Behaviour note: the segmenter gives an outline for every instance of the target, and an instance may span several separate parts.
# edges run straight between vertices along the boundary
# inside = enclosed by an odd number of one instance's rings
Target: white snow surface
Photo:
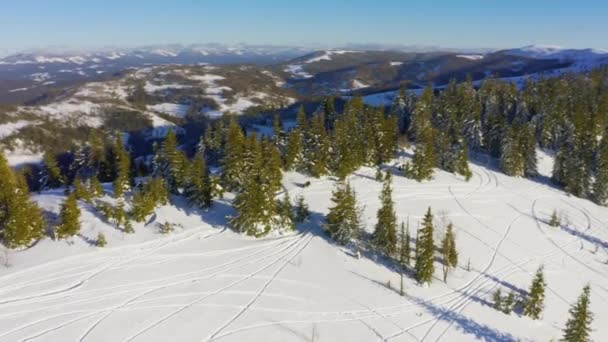
[[[341,55],[349,53],[354,53],[357,51],[339,50],[328,50],[324,51],[319,55],[309,59],[303,63],[308,64],[323,61],[328,61],[332,60],[332,55]]]
[[[31,124],[31,121],[20,120],[19,121],[2,124],[0,124],[0,139],[4,138],[13,134],[20,129],[25,127]]]
[[[457,55],[456,57],[465,59],[474,60],[480,60],[484,58],[484,55],[474,54],[470,55]]]
[[[399,221],[409,221],[413,232],[429,205],[434,209],[438,241],[447,222],[454,222],[460,266],[449,275],[447,285],[441,281],[440,264],[436,264],[436,278],[430,286],[418,286],[408,273],[404,280],[404,296],[399,296],[399,270],[384,258],[364,253],[358,259],[354,250],[335,245],[318,228],[328,210],[334,179],[312,179],[296,173],[288,173],[283,182],[291,197],[302,195],[312,210],[311,222],[301,225],[296,233],[260,239],[245,237],[226,229],[226,216],[234,215],[229,194],[208,211],[198,212],[177,198],[177,205],[158,208],[149,225],[135,224],[136,234],[125,234],[102,221],[87,204],[82,203],[82,234],[67,242],[45,239],[27,250],[0,253],[4,260],[0,267],[0,341],[168,341],[443,341],[447,342],[482,341],[558,341],[570,307],[586,283],[591,283],[591,309],[595,315],[592,337],[595,341],[608,341],[608,332],[600,325],[608,320],[607,268],[608,209],[574,197],[538,181],[509,177],[495,171],[495,162],[481,155],[472,165],[473,178],[467,183],[460,177],[437,170],[434,180],[420,183],[395,175],[393,196]],[[526,292],[538,266],[544,265],[547,284],[545,310],[540,320],[534,321],[518,314],[505,315],[491,308],[491,294],[497,289]],[[363,168],[349,178],[364,211],[365,230],[372,233],[382,184],[374,180],[375,169]],[[45,210],[57,213],[65,195],[61,189],[35,196]],[[165,236],[159,234],[155,226],[168,220],[184,226]],[[565,219],[562,228],[550,228],[547,223],[554,208],[560,211]],[[94,248],[90,243],[102,231],[110,244],[105,248]]]
[[[181,118],[185,117],[190,107],[191,106],[181,104],[165,103],[160,103],[162,104],[150,105],[147,106],[148,110],[150,110],[162,113]]]

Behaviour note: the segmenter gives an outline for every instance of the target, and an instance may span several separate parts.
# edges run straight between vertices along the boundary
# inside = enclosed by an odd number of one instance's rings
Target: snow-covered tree
[[[359,237],[362,227],[362,223],[360,210],[357,204],[355,192],[347,181],[346,183],[340,182],[337,186],[332,195],[332,201],[335,205],[330,208],[329,212],[326,218],[325,228],[327,232],[334,240],[340,244],[345,245]]]

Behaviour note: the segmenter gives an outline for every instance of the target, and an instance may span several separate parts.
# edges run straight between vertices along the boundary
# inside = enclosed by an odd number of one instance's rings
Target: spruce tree
[[[502,312],[506,314],[510,314],[512,312],[515,305],[516,297],[513,291],[511,291],[504,300],[503,303],[502,308]]]
[[[3,243],[9,248],[16,248],[30,245],[33,241],[41,238],[44,234],[45,223],[42,211],[35,202],[31,201],[26,180],[22,174],[13,172],[9,165],[2,151],[0,151],[0,231]]]
[[[279,225],[283,227],[289,228],[292,230],[296,230],[296,219],[292,204],[288,193],[286,191],[282,199],[277,202],[277,210],[280,222]]]
[[[377,222],[373,236],[374,242],[378,249],[390,257],[396,252],[397,238],[397,224],[396,215],[392,198],[392,179],[390,171],[386,177],[381,195],[380,194],[381,207],[377,213]]]
[[[45,153],[43,161],[43,165],[39,176],[40,186],[41,190],[56,188],[62,186],[65,182],[64,178],[58,165],[57,159],[55,157],[52,153]]]
[[[243,178],[243,171],[245,168],[245,137],[241,128],[235,118],[231,118],[228,128],[224,152],[224,156],[221,161],[222,167],[222,179],[230,191],[236,189],[242,186],[245,180]]]
[[[539,319],[541,315],[544,308],[545,290],[545,283],[542,265],[537,271],[529,291],[529,297],[526,302],[524,306],[523,314],[535,320]]]
[[[434,274],[434,266],[435,250],[433,234],[434,234],[433,217],[430,206],[423,220],[423,225],[419,232],[418,240],[416,246],[417,253],[415,269],[418,282],[422,284],[431,282]]]
[[[194,159],[189,169],[189,173],[186,180],[185,195],[191,203],[200,208],[209,208],[212,204],[212,186],[208,168],[207,168],[205,159],[201,154],[197,154]]]
[[[566,326],[563,331],[563,338],[559,341],[568,342],[590,342],[591,324],[593,320],[593,315],[590,310],[589,306],[590,302],[590,286],[586,285],[576,304],[571,307],[569,311],[570,317],[566,324]]]
[[[608,200],[608,129],[603,135],[602,139],[598,146],[598,150],[596,154],[595,171],[595,179],[593,185],[593,198],[595,202],[601,205],[606,205]]]
[[[402,221],[400,232],[400,246],[399,250],[400,252],[400,256],[399,260],[402,267],[407,267],[410,265],[411,259],[410,233],[409,228],[409,221],[408,219],[407,229]]]
[[[100,232],[101,233],[98,233],[95,244],[96,244],[97,247],[101,247],[102,248],[106,246],[107,245],[107,241],[104,234]]]
[[[326,218],[325,228],[329,235],[337,242],[342,245],[346,245],[353,240],[358,238],[362,227],[361,214],[357,204],[355,192],[351,187],[349,183],[344,183],[340,182],[337,186],[332,195],[332,201],[335,205],[330,208],[329,212]]]
[[[433,170],[437,163],[437,156],[436,154],[434,136],[435,138],[434,129],[431,127],[425,127],[420,133],[418,137],[414,154],[408,176],[420,182],[424,180],[432,180]]]
[[[296,128],[289,133],[287,140],[287,150],[285,154],[284,160],[285,170],[290,171],[296,170],[301,171],[305,167],[304,162],[303,135],[300,129]]]
[[[295,222],[302,223],[300,222],[304,222],[309,219],[310,213],[309,208],[307,204],[306,205],[305,200],[303,196],[298,196],[296,199],[296,209]]]
[[[448,224],[446,233],[441,243],[442,260],[443,272],[443,278],[444,282],[447,282],[447,275],[450,269],[457,266],[458,260],[458,256],[455,245],[455,239],[453,231],[453,224]]]
[[[61,223],[56,229],[56,235],[58,239],[63,239],[77,235],[80,231],[80,217],[81,213],[78,206],[77,197],[73,191],[66,199],[62,205],[60,213],[60,217]]]
[[[163,177],[169,186],[169,190],[173,193],[178,193],[185,186],[188,172],[187,158],[183,152],[179,150],[177,136],[173,129],[170,129],[160,149],[157,149],[154,159],[154,175]]]
[[[503,299],[501,290],[500,288],[496,290],[493,295],[493,308],[497,310],[502,311],[503,307]]]
[[[116,177],[114,181],[114,194],[117,199],[123,196],[125,192],[131,190],[131,163],[130,156],[125,147],[122,135],[120,133],[115,139],[113,148],[114,162],[116,173]]]

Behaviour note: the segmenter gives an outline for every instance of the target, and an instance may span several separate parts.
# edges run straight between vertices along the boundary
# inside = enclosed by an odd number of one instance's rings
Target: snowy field
[[[28,250],[4,255],[7,266],[0,266],[0,341],[448,341],[548,341],[560,338],[570,304],[576,300],[584,284],[591,283],[591,308],[595,315],[593,340],[608,341],[608,333],[602,323],[608,321],[608,229],[608,209],[568,195],[542,182],[508,177],[498,172],[484,159],[471,165],[474,176],[469,183],[451,174],[437,171],[434,181],[418,183],[396,175],[393,195],[400,220],[409,220],[413,230],[429,205],[436,215],[437,241],[446,222],[454,222],[461,264],[443,284],[439,264],[431,287],[420,287],[409,274],[405,280],[405,296],[398,295],[399,273],[386,259],[364,253],[359,259],[351,249],[336,247],[318,228],[329,208],[333,179],[310,179],[295,173],[286,174],[284,183],[292,197],[303,194],[312,212],[311,221],[291,235],[256,240],[238,235],[225,228],[225,216],[233,214],[228,198],[202,214],[184,205],[158,209],[154,222],[180,222],[184,227],[164,237],[155,231],[154,224],[135,226],[136,234],[126,235],[106,225],[83,205],[83,234],[70,244],[45,240]],[[537,322],[517,314],[505,315],[491,308],[491,293],[498,288],[525,292],[538,266],[544,265],[547,287],[544,316]],[[374,180],[375,170],[363,168],[349,178],[364,209],[368,232],[373,229],[382,184]],[[36,197],[46,209],[57,212],[62,195],[57,191]],[[86,242],[101,231],[105,233],[110,246],[100,250]],[[554,208],[562,212],[565,221],[561,228],[550,228],[547,223]],[[302,186],[308,179],[312,184],[307,188]],[[541,165],[541,170],[550,169],[550,165]]]

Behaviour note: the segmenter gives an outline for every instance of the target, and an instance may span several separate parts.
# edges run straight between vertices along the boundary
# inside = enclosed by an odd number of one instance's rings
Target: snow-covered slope
[[[539,181],[508,177],[493,170],[492,161],[482,156],[472,164],[473,177],[469,183],[451,174],[438,171],[433,181],[421,183],[394,176],[394,197],[398,218],[415,228],[429,205],[434,209],[438,240],[447,221],[455,224],[461,265],[442,283],[438,264],[436,278],[430,287],[420,287],[406,274],[403,297],[399,295],[399,274],[396,267],[382,257],[364,254],[359,259],[353,250],[338,247],[325,237],[319,227],[329,208],[333,179],[310,179],[299,174],[287,174],[284,183],[291,196],[303,195],[312,212],[311,222],[299,227],[299,233],[257,240],[241,236],[225,228],[225,215],[233,215],[229,196],[207,212],[197,212],[181,202],[159,209],[149,226],[135,225],[136,234],[126,235],[105,224],[83,204],[83,234],[71,243],[44,240],[26,251],[5,253],[7,266],[0,266],[0,341],[169,341],[449,341],[546,341],[560,338],[570,304],[574,302],[584,284],[592,284],[591,308],[595,315],[593,337],[597,341],[608,340],[608,334],[601,324],[608,320],[607,268],[608,210],[588,201],[571,197]],[[540,321],[533,321],[518,314],[505,315],[491,308],[491,294],[496,289],[525,293],[538,266],[544,265],[547,284],[546,308]],[[374,181],[374,169],[363,168],[349,178],[364,209],[365,231],[372,232],[382,184]],[[63,195],[60,190],[36,196],[45,209],[56,213]],[[167,236],[159,235],[155,224],[170,221],[184,226]],[[554,208],[562,212],[565,224],[559,229],[546,224]],[[107,236],[110,245],[102,250],[88,244],[101,231]],[[543,154],[541,170],[550,169],[551,157]],[[310,180],[309,188],[301,185]]]

